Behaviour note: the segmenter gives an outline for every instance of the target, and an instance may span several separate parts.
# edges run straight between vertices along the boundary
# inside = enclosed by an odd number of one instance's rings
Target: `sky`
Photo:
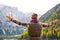
[[[0,5],[4,5],[14,7],[18,8],[18,10],[24,12],[25,13],[34,12],[38,14],[42,14],[41,15],[45,13],[52,8],[59,3],[60,3],[60,0],[0,0]]]

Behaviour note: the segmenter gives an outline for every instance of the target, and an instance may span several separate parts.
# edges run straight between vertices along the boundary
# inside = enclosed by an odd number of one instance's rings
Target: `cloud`
[[[25,13],[28,12],[35,12],[41,14],[43,14],[53,7],[57,4],[60,3],[60,0],[0,0],[0,4],[6,5],[14,7],[15,7],[19,8],[17,9]]]

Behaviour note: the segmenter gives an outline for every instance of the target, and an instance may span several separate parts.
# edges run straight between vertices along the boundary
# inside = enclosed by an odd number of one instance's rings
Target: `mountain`
[[[13,18],[24,23],[27,23],[28,21],[24,13],[20,11],[18,11],[18,9],[14,7],[7,6],[3,5],[0,5],[0,35],[14,35],[21,34],[24,30],[25,29],[27,28],[22,26],[16,25],[16,24],[9,21],[6,17],[8,15],[12,16]]]
[[[52,23],[52,25],[50,27],[46,28],[47,27],[42,27],[42,35],[41,33],[42,37],[43,38],[50,38],[47,40],[52,39],[58,39],[59,38],[60,40],[60,22],[56,23],[58,24]],[[45,23],[49,22],[53,22],[52,21],[57,19],[60,20],[60,4],[57,4],[56,6],[49,10],[47,11],[49,12],[47,12],[43,15],[40,17],[40,22],[47,22]]]
[[[60,4],[57,4],[56,6],[51,9],[43,15],[40,17],[40,21],[44,22],[45,20],[45,22],[49,20],[51,20],[51,21],[56,19],[60,19]]]

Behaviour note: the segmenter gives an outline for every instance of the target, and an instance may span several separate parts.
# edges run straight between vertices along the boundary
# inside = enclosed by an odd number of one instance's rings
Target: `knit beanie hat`
[[[37,15],[38,16],[36,13],[33,13],[31,19],[31,21],[29,22],[38,23]]]

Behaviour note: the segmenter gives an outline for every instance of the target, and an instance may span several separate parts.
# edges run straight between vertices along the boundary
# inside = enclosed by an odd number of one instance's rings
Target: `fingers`
[[[9,19],[13,18],[10,16],[9,16],[5,16]]]
[[[60,22],[57,18],[56,20],[53,21],[54,24],[56,24]]]
[[[10,21],[12,18],[11,16],[6,16],[6,19],[7,17]]]

